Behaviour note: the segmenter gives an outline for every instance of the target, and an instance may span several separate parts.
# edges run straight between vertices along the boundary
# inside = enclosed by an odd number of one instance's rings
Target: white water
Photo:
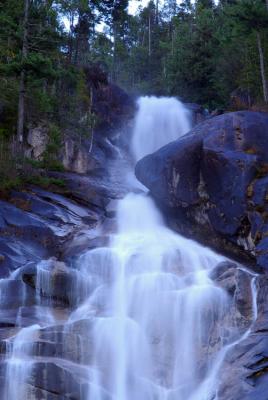
[[[207,274],[223,258],[191,241],[185,239],[166,228],[159,213],[150,199],[143,195],[129,194],[118,206],[118,234],[113,237],[110,248],[98,249],[99,265],[106,265],[106,269],[112,269],[112,276],[108,279],[102,268],[99,272],[102,281],[84,305],[73,314],[72,320],[87,318],[91,309],[93,321],[93,347],[94,351],[92,366],[95,371],[93,375],[93,384],[88,399],[103,399],[103,393],[109,393],[115,400],[172,399],[184,399],[192,393],[201,378],[196,366],[207,331],[209,321],[218,322],[226,310],[227,298],[223,290],[213,285]],[[96,250],[81,256],[80,267],[92,274],[91,269],[96,261]],[[220,331],[215,333],[216,337],[220,337]]]
[[[210,250],[169,230],[165,225],[161,215],[152,201],[145,193],[139,194],[131,193],[118,203],[117,218],[117,231],[111,238],[109,246],[88,251],[81,255],[77,263],[77,274],[82,277],[84,285],[78,284],[73,290],[77,297],[81,296],[87,298],[71,315],[64,328],[65,333],[71,333],[78,322],[87,321],[84,328],[80,327],[82,363],[87,367],[89,384],[86,394],[81,400],[211,400],[217,397],[217,376],[225,356],[229,349],[249,334],[248,330],[238,341],[234,331],[234,341],[230,336],[227,345],[223,345],[226,326],[230,300],[225,291],[214,284],[209,277],[210,271],[225,258]],[[182,104],[174,99],[141,98],[139,102],[139,110],[135,123],[133,142],[134,158],[138,159],[186,133],[190,127],[189,114]],[[23,329],[12,340],[7,362],[7,383],[5,400],[28,400],[27,387],[24,383],[29,379],[34,361],[30,341],[34,342],[38,326]],[[37,278],[37,306],[46,305],[37,309],[37,320],[48,326],[56,323],[49,308],[49,299],[45,303],[40,296],[43,292],[48,294],[52,293],[50,263],[45,261],[39,264]],[[256,316],[256,296],[253,276],[252,284],[253,302],[253,321]],[[12,384],[13,379],[22,387],[21,392]],[[211,344],[214,340],[214,351]]]
[[[174,98],[168,98],[164,97],[160,98],[154,97],[141,97],[138,102],[139,110],[135,120],[134,133],[132,143],[133,154],[136,161],[149,154],[157,150],[166,144],[177,139],[189,131],[191,127],[190,113],[181,102]]]
[[[98,285],[86,302],[72,314],[71,321],[90,318],[93,326],[91,333],[93,353],[90,372],[91,385],[88,394],[88,400],[103,400],[107,398],[118,400],[210,400],[216,392],[216,374],[211,374],[213,365],[218,371],[224,350],[223,343],[224,317],[227,312],[230,300],[225,291],[213,284],[209,277],[209,272],[224,258],[190,240],[184,238],[168,229],[165,225],[159,212],[151,199],[144,194],[129,194],[119,203],[117,214],[118,232],[113,236],[109,247],[90,251],[80,257],[78,268],[85,273],[98,276]],[[189,116],[187,111],[181,103],[174,99],[141,98],[139,102],[139,110],[135,122],[133,142],[134,157],[138,159],[186,133],[190,126]],[[218,344],[218,352],[209,355],[211,335]]]
[[[22,399],[22,400],[30,398],[30,389],[27,383],[33,365],[33,361],[32,357],[33,353],[33,344],[38,331],[40,327],[39,325],[33,325],[29,327],[21,329],[19,333],[15,336],[6,341],[7,351],[7,375],[6,386],[4,392],[4,398],[8,400],[17,400]]]

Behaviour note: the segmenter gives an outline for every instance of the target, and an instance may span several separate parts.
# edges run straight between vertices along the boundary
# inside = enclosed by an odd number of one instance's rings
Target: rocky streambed
[[[110,166],[111,176],[81,175],[70,173],[52,173],[56,177],[64,178],[66,187],[62,193],[50,192],[37,187],[29,187],[23,192],[12,191],[8,198],[0,202],[0,354],[1,399],[89,400],[91,372],[88,368],[95,352],[91,334],[93,327],[90,313],[70,320],[70,316],[85,300],[92,291],[102,274],[108,282],[112,279],[112,271],[99,271],[113,263],[99,264],[98,250],[108,245],[110,235],[116,231],[115,209],[117,201],[125,196],[130,190],[122,178],[120,164],[115,163]],[[231,327],[223,333],[222,339],[228,344],[231,337],[233,345],[227,351],[218,373],[219,381],[217,400],[267,400],[268,320],[268,281],[266,255],[267,186],[266,182],[268,118],[265,114],[240,112],[217,117],[197,125],[191,133],[140,161],[137,167],[137,176],[150,189],[151,194],[162,209],[170,226],[177,230],[202,241],[228,255],[236,258],[237,262],[226,260],[211,270],[210,277],[215,286],[221,288],[229,299],[229,308],[224,313],[220,321],[214,320],[207,310],[208,330],[202,341],[198,362],[200,379],[204,378],[204,358],[213,357],[220,347],[217,324]],[[78,267],[78,261],[91,249],[90,271]],[[94,313],[101,313],[104,304],[100,292],[94,301]],[[11,391],[12,379],[21,385]],[[102,392],[102,399],[111,399],[107,392]],[[24,382],[16,381],[18,376],[24,378]]]

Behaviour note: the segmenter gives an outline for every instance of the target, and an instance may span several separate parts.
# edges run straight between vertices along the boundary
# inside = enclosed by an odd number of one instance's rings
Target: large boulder
[[[205,121],[197,126],[189,133],[180,139],[167,145],[156,152],[139,161],[136,167],[136,175],[141,182],[149,188],[154,198],[172,214],[173,226],[187,234],[185,226],[189,223],[188,234],[196,236],[210,245],[235,254],[245,254],[256,259],[260,267],[268,267],[268,213],[268,114],[253,112],[244,111],[225,114]]]

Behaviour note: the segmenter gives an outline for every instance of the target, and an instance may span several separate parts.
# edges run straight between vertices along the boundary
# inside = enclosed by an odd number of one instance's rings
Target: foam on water
[[[167,229],[159,211],[152,200],[145,193],[137,194],[131,193],[118,203],[117,216],[117,231],[112,235],[108,246],[87,251],[80,256],[76,266],[78,279],[72,290],[72,296],[85,300],[73,312],[63,329],[65,334],[72,333],[79,325],[79,350],[82,364],[88,372],[87,379],[86,400],[215,400],[217,393],[217,374],[227,351],[238,341],[231,336],[226,340],[225,335],[230,299],[226,292],[215,284],[210,278],[210,272],[225,258],[208,249]],[[136,160],[186,133],[190,127],[189,113],[177,99],[146,97],[139,100],[139,110],[136,116],[133,139],[133,153]],[[28,396],[26,382],[29,378],[34,360],[30,343],[34,342],[39,326],[34,325],[21,331],[10,342],[7,363],[7,383],[5,400],[26,400]],[[45,317],[47,326],[56,324],[51,313],[42,316],[42,310],[50,307],[50,297],[42,308],[42,293],[52,293],[50,261],[43,261],[37,266],[36,289],[36,302],[39,306],[36,317],[38,321]],[[256,316],[256,293],[254,275],[252,281],[253,305],[253,321]],[[12,386],[13,379],[23,388],[18,398],[18,390]],[[214,341],[214,350],[211,351],[211,337]]]
[[[132,143],[132,149],[136,161],[149,154],[157,150],[166,144],[177,139],[189,131],[191,127],[190,112],[180,101],[174,98],[162,97],[159,98],[152,96],[150,97],[141,97],[138,102],[139,109],[135,119],[134,132]]]

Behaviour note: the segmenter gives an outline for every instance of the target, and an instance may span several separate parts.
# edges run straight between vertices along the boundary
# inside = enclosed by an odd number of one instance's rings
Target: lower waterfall
[[[160,212],[150,197],[144,192],[129,194],[117,203],[116,228],[107,246],[92,249],[82,253],[72,266],[79,279],[71,289],[74,299],[83,299],[68,317],[59,317],[48,310],[48,302],[37,301],[36,325],[21,329],[7,340],[6,381],[4,400],[51,399],[39,391],[33,394],[31,383],[39,376],[35,368],[41,349],[42,337],[68,337],[77,332],[77,340],[70,343],[61,339],[61,349],[54,350],[57,365],[72,367],[81,381],[80,393],[73,393],[70,379],[70,396],[61,399],[96,400],[216,400],[218,372],[225,355],[232,346],[247,335],[250,328],[241,333],[233,320],[229,318],[230,298],[228,293],[212,280],[212,270],[220,264],[226,262],[226,258],[199,244],[183,237],[166,227]],[[150,152],[186,133],[190,126],[189,113],[177,99],[146,98],[140,100],[134,129],[133,150],[136,159]],[[49,292],[49,261],[42,261],[39,266],[39,275],[36,290]],[[252,321],[256,318],[256,300],[255,277],[252,274]],[[74,353],[79,355],[79,363],[72,360]],[[51,362],[51,354],[45,354],[46,363]],[[55,391],[51,384],[51,394]],[[146,116],[147,122],[141,123]],[[51,329],[56,324],[57,330]]]

